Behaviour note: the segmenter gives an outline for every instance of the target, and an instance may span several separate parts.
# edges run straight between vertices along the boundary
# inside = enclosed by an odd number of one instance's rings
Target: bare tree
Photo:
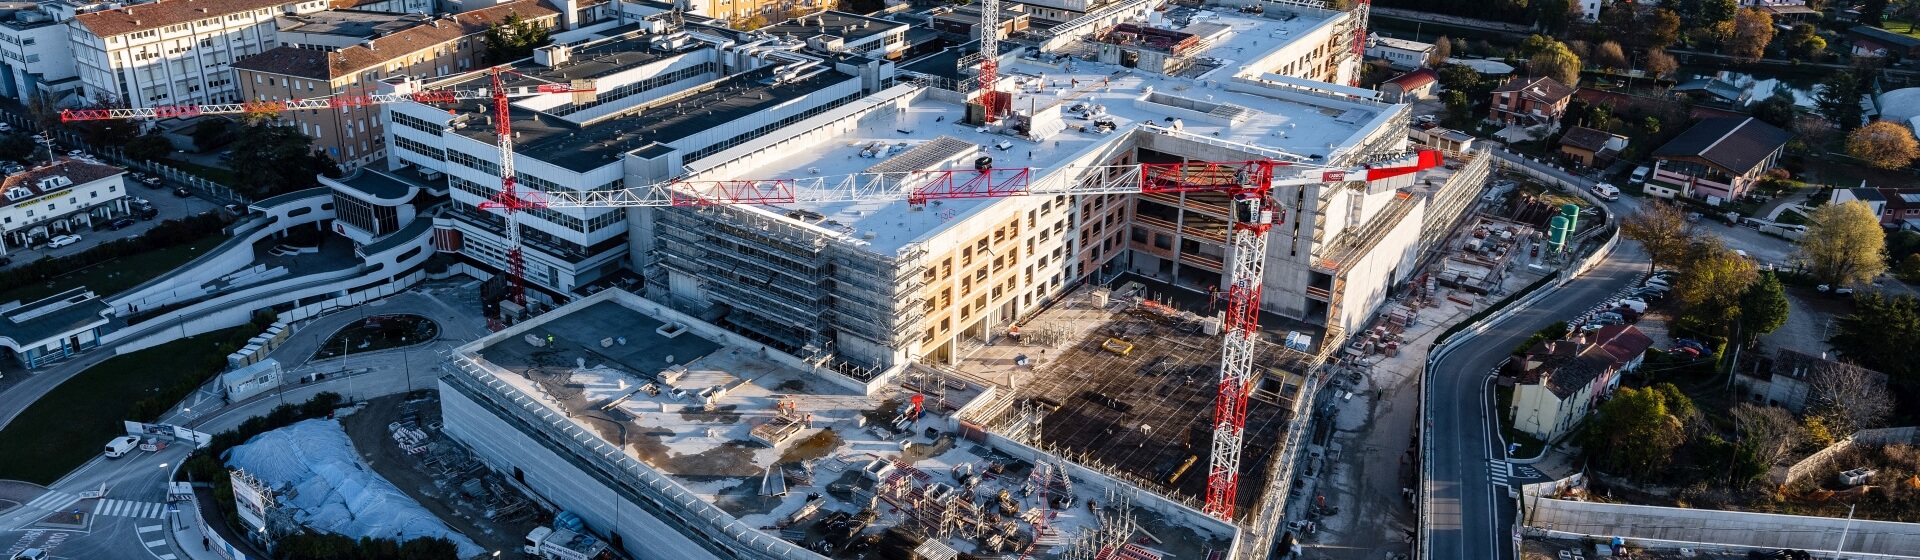
[[[1674,266],[1685,261],[1694,241],[1699,237],[1697,226],[1686,219],[1686,211],[1676,204],[1665,204],[1654,202],[1645,205],[1625,218],[1621,225],[1621,233],[1627,238],[1641,243],[1649,254],[1652,266]]]
[[[1824,417],[1830,426],[1836,427],[1835,437],[1843,437],[1859,430],[1879,427],[1892,414],[1893,402],[1889,393],[1885,374],[1851,365],[1830,363],[1807,373],[1809,387],[1808,408],[1811,413]]]
[[[1788,456],[1804,439],[1804,430],[1790,412],[1783,408],[1740,403],[1733,407],[1732,413],[1737,423],[1742,441],[1751,445],[1759,459],[1767,465],[1773,465]]]

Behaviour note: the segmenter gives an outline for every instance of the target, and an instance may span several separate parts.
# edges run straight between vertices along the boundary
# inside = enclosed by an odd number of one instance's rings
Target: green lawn
[[[164,164],[188,173],[196,175],[213,182],[232,188],[239,184],[235,172],[231,170],[201,165],[189,162],[177,160],[168,160]]]
[[[0,432],[0,446],[10,459],[0,462],[0,479],[12,479],[48,485],[101,452],[102,446],[115,436],[124,435],[123,420],[127,420],[132,404],[159,389],[175,384],[215,357],[220,343],[234,337],[236,330],[253,328],[244,326],[198,335],[108,359],[72,377],[31,405]]]
[[[1920,26],[1915,26],[1905,21],[1898,20],[1891,18],[1884,19],[1883,28],[1887,31],[1915,38],[1920,38]]]
[[[332,334],[312,359],[340,357],[344,348],[346,354],[365,353],[420,344],[431,340],[438,336],[438,324],[429,319],[416,315],[391,316],[375,325],[364,322],[346,326]]]
[[[29,303],[81,285],[91,289],[98,295],[104,297],[127,290],[170,271],[213,249],[229,237],[224,234],[215,234],[194,242],[108,261],[40,283],[0,292],[0,302],[18,301]]]

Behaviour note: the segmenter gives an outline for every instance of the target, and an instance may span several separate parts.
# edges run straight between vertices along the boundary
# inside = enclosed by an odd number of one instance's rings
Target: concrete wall
[[[1857,444],[1866,445],[1911,444],[1920,443],[1920,427],[1905,427],[1862,430],[1784,469],[1775,469],[1769,479],[1776,484],[1793,484],[1808,477],[1824,474],[1833,474],[1851,467],[1830,464],[1836,456]]]
[[[1844,547],[1848,558],[1920,558],[1920,524],[1813,517],[1597,503],[1552,499],[1529,494],[1525,499],[1523,522],[1531,534],[1561,537],[1623,537],[1632,546],[1666,549],[1704,545],[1830,551],[1841,545],[1840,536],[1843,530],[1848,534]]]
[[[594,477],[573,463],[499,418],[449,385],[443,378],[439,383],[444,424],[447,434],[471,448],[478,457],[501,475],[515,479],[556,508],[578,513],[587,523],[589,532],[603,536],[615,533],[621,534],[623,552],[641,560],[705,560],[719,558],[688,539],[666,523],[642,510],[640,505],[611,492]]]

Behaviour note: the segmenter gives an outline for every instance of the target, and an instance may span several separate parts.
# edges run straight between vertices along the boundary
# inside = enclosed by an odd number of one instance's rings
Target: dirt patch
[[[369,399],[361,410],[340,420],[357,451],[376,473],[388,480],[456,531],[466,535],[487,550],[517,550],[524,535],[546,518],[547,514],[535,509],[518,519],[490,520],[487,502],[468,495],[450,478],[438,476],[434,468],[424,462],[430,457],[442,454],[437,451],[412,455],[400,449],[388,428],[391,422],[409,422],[428,433],[433,446],[451,446],[439,432],[440,412],[437,391],[421,391],[422,398],[410,401],[402,394]]]
[[[779,496],[759,496],[761,477],[748,477],[735,485],[721,489],[715,497],[714,504],[730,514],[738,517],[747,515],[768,513],[780,504],[783,498]],[[712,480],[719,477],[687,477],[697,482],[703,480]]]
[[[782,465],[817,459],[825,457],[842,444],[843,440],[831,427],[820,431],[811,436],[794,443],[784,450],[775,464]]]

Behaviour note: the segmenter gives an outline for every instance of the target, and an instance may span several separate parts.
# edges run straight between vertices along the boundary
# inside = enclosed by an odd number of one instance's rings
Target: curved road
[[[1430,558],[1441,560],[1479,560],[1512,559],[1512,532],[1518,510],[1504,485],[1496,486],[1490,471],[1505,472],[1503,445],[1498,437],[1490,372],[1509,357],[1513,347],[1549,323],[1575,316],[1621,290],[1647,270],[1648,259],[1637,243],[1622,241],[1602,264],[1490,327],[1483,333],[1458,343],[1435,363],[1427,403],[1432,445],[1432,517],[1426,521],[1430,537]],[[1617,216],[1630,212],[1637,201],[1626,199],[1612,205]]]

